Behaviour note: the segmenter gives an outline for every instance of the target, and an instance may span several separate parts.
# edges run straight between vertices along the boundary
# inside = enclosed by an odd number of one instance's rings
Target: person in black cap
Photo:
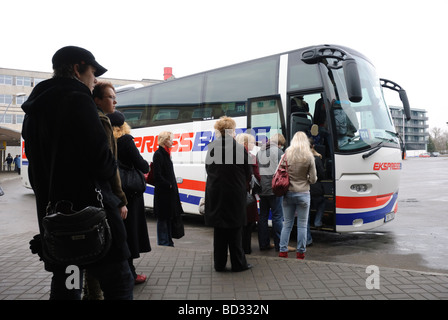
[[[123,221],[118,210],[120,200],[113,192],[109,181],[113,178],[117,171],[116,161],[109,147],[108,139],[97,112],[97,108],[92,97],[92,91],[97,81],[96,77],[101,75],[107,70],[99,64],[90,52],[82,48],[70,46],[62,48],[55,53],[52,60],[54,72],[53,78],[41,82],[34,88],[27,101],[21,106],[26,114],[21,132],[26,144],[26,152],[29,162],[28,174],[36,199],[39,233],[30,243],[32,252],[39,254],[44,262],[45,269],[53,273],[51,284],[50,299],[80,299],[82,288],[71,289],[66,286],[67,274],[65,265],[56,265],[46,261],[42,254],[40,238],[43,234],[42,220],[46,213],[46,208],[49,202],[55,203],[60,200],[71,201],[74,210],[80,210],[86,207],[99,205],[95,188],[99,186],[102,192],[104,205],[111,230],[113,242],[108,254],[100,261],[86,267],[89,273],[99,280],[105,299],[132,299],[134,282],[127,260],[130,254],[126,241],[126,233]],[[50,194],[50,173],[52,177],[52,191]]]

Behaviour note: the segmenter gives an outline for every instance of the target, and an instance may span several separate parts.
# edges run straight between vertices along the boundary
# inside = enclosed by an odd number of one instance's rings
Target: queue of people
[[[209,145],[206,160],[206,170],[207,174],[204,215],[206,224],[214,227],[214,267],[217,272],[226,271],[227,256],[230,252],[231,271],[243,271],[252,267],[246,263],[245,254],[251,254],[251,233],[254,227],[254,223],[258,221],[258,237],[260,250],[274,249],[279,252],[279,257],[288,257],[288,252],[295,251],[297,259],[304,259],[307,245],[312,241],[309,230],[309,211],[311,203],[310,186],[315,184],[318,179],[322,179],[321,162],[316,171],[316,162],[320,161],[319,154],[312,149],[311,141],[305,133],[300,131],[295,134],[288,149],[283,154],[284,138],[281,134],[273,135],[254,157],[251,152],[255,143],[255,137],[244,132],[235,137],[235,121],[228,117],[221,117],[215,124],[216,139]],[[288,159],[287,166],[290,182],[288,190],[284,197],[277,197],[272,190],[272,178],[283,158]],[[317,207],[316,223],[321,223],[322,213],[323,195],[313,192],[313,202]],[[294,221],[297,215],[297,248],[289,247],[290,236]],[[254,194],[254,178],[260,187],[255,194],[259,201],[260,211],[258,216],[257,205],[249,200]],[[268,221],[270,211],[272,216],[273,245],[270,240]],[[245,148],[243,149],[237,146],[236,141]]]
[[[81,299],[82,289],[69,289],[66,285],[66,266],[49,261],[44,254],[43,242],[44,230],[43,220],[51,203],[60,200],[70,201],[75,211],[90,206],[98,206],[99,200],[105,209],[112,236],[112,245],[104,258],[82,267],[91,299],[132,300],[134,286],[146,281],[147,276],[136,272],[134,262],[143,253],[151,250],[144,208],[143,191],[132,191],[121,183],[120,172],[125,168],[134,170],[141,174],[148,173],[150,166],[137,149],[123,114],[115,110],[116,99],[114,86],[107,82],[98,82],[96,78],[107,71],[88,50],[70,45],[57,51],[52,58],[54,77],[38,84],[22,107],[25,112],[22,135],[27,142],[30,182],[36,196],[39,232],[30,243],[31,252],[39,254],[47,271],[52,272],[50,299]],[[213,247],[214,267],[217,272],[227,271],[227,257],[230,252],[231,272],[246,271],[252,267],[244,256],[251,253],[251,234],[258,221],[258,243],[261,250],[275,249],[281,257],[286,257],[291,249],[288,245],[295,213],[298,217],[297,258],[304,259],[307,242],[308,210],[311,203],[310,188],[317,180],[316,165],[319,157],[312,153],[308,139],[303,132],[296,132],[289,147],[284,153],[285,138],[279,134],[273,136],[255,156],[251,153],[255,144],[254,136],[245,133],[235,137],[236,122],[225,115],[215,122],[216,139],[209,144],[205,164],[207,176],[205,195],[204,222],[214,230]],[[157,218],[157,244],[164,246],[174,246],[172,230],[175,219],[183,213],[171,156],[174,134],[164,130],[158,136],[159,147],[153,156],[154,188],[154,212]],[[272,194],[271,180],[283,156],[287,158],[291,186],[283,199]],[[273,244],[271,244],[268,226],[268,212],[272,212],[273,232]],[[257,208],[257,199],[261,207],[259,215]],[[101,199],[96,195],[100,189]]]

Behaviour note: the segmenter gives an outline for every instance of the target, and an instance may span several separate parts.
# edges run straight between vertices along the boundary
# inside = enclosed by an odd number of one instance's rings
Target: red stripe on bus
[[[192,180],[187,179],[183,179],[183,182],[179,184],[178,183],[178,188],[185,189],[187,189],[199,191],[205,191],[205,188],[206,182],[202,181]]]
[[[374,196],[364,197],[356,197],[336,196],[336,207],[341,208],[350,209],[373,208],[381,206],[385,204],[390,200],[394,193],[390,193],[390,194]]]

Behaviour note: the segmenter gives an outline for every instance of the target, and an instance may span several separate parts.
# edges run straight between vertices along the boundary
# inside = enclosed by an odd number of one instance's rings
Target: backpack
[[[151,162],[149,166],[149,173],[147,174],[145,174],[146,179],[146,183],[152,185],[154,185],[154,177],[153,166],[153,162]]]

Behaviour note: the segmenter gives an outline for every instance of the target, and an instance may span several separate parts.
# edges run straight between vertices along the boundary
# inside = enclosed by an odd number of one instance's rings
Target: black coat
[[[131,258],[138,258],[141,253],[151,251],[150,241],[149,239],[145,211],[143,193],[130,193],[125,191],[128,204],[127,203],[128,213],[127,217],[124,221],[127,233],[127,241],[131,254]],[[133,167],[144,173],[148,173],[149,169],[149,165],[146,160],[145,161],[135,145],[132,135],[126,134],[117,139],[117,146],[118,160],[127,167]]]
[[[155,180],[154,189],[154,212],[159,220],[167,220],[171,219],[177,215],[182,214],[183,210],[180,201],[179,193],[173,165],[170,155],[163,147],[159,147],[159,149],[154,153],[153,158],[154,182]]]
[[[208,145],[208,150],[206,160],[206,168],[207,176],[205,196],[205,223],[210,226],[221,228],[235,228],[244,226],[247,220],[246,209],[246,186],[251,177],[251,166],[248,161],[248,154],[244,146],[240,145],[231,136],[225,136],[224,138],[220,137]]]
[[[315,155],[314,157],[317,175],[317,179],[316,183],[310,185],[310,195],[313,197],[320,196],[324,195],[324,189],[323,185],[321,181],[323,180],[325,176],[325,172],[323,164],[321,159],[320,156]]]
[[[22,132],[26,147],[25,151],[29,162],[28,174],[30,182],[36,197],[39,231],[43,234],[42,219],[46,213],[46,207],[50,199],[54,202],[60,200],[67,200],[73,202],[75,211],[90,205],[99,206],[95,189],[95,180],[100,185],[104,197],[103,201],[112,232],[113,243],[108,255],[103,260],[104,262],[113,260],[117,261],[129,258],[129,250],[126,243],[126,232],[117,207],[120,201],[112,192],[109,181],[117,171],[116,161],[110,150],[106,134],[98,116],[97,109],[90,92],[89,88],[78,80],[65,78],[53,78],[40,83],[35,87],[27,101],[22,105],[25,115]],[[53,193],[49,195],[50,172],[53,172]]]

